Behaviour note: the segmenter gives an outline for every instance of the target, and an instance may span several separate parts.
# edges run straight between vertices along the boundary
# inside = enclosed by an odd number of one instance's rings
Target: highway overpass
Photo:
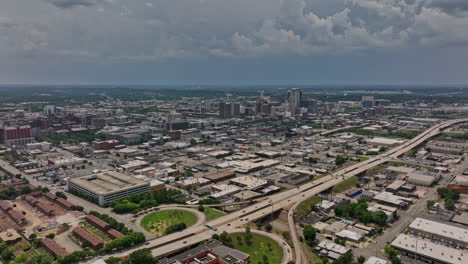
[[[395,158],[414,148],[430,138],[438,134],[443,129],[457,123],[468,122],[468,119],[458,119],[444,122],[430,128],[414,138],[395,148],[362,162],[350,166],[319,179],[268,197],[269,198],[238,211],[218,218],[207,223],[218,230],[215,231],[201,226],[188,228],[180,232],[175,233],[149,241],[146,244],[113,254],[111,256],[124,256],[129,254],[133,251],[142,248],[151,248],[154,256],[158,257],[163,256],[210,238],[213,234],[225,231],[229,232],[233,232],[248,222],[260,219],[276,211],[289,206],[297,204],[311,196],[318,194],[351,177],[359,174],[373,167],[386,162],[391,158]],[[296,264],[300,264],[302,260],[301,256],[299,240],[297,234],[292,236],[295,248]],[[288,215],[290,219],[291,234],[296,232],[292,211]]]

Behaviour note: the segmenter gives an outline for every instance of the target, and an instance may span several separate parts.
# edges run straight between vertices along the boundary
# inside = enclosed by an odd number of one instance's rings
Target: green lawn
[[[141,226],[147,231],[153,234],[158,237],[163,236],[165,229],[174,224],[180,223],[184,223],[188,227],[194,225],[197,221],[197,216],[190,212],[182,210],[163,210],[144,216],[140,223]]]
[[[100,230],[90,224],[86,222],[82,222],[80,225],[83,229],[87,231],[100,239],[105,243],[110,242],[112,239],[107,234]]]
[[[264,256],[268,256],[268,264],[280,264],[282,260],[283,256],[283,251],[280,245],[275,241],[267,237],[258,234],[252,233],[252,243],[249,247],[245,241],[246,233],[233,233],[228,235],[232,240],[233,247],[238,250],[250,255],[250,263],[256,264],[261,262],[263,263]],[[241,241],[239,243],[238,237],[240,237]],[[271,251],[269,248],[269,243],[271,246]]]
[[[345,180],[338,184],[333,187],[333,191],[337,193],[340,193],[349,189],[356,186],[356,182],[357,184],[359,181],[358,177],[354,176]]]
[[[208,207],[204,207],[205,211],[205,216],[206,214],[207,221],[209,221],[222,216],[226,214],[226,213],[213,208]]]
[[[296,208],[294,213],[295,213],[296,216],[301,217],[305,216],[310,213],[311,209],[311,205],[314,204],[316,205],[317,204],[320,202],[320,198],[316,196],[313,196],[309,198],[300,203]]]

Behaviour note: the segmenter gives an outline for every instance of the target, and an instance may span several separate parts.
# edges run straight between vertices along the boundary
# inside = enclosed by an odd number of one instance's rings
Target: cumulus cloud
[[[464,0],[431,0],[428,5],[428,7],[432,7],[437,8],[443,11],[444,12],[451,14],[456,14],[462,12],[467,12],[468,10],[468,1]]]
[[[465,0],[329,0],[333,7],[322,8],[311,0],[207,0],[200,1],[184,0],[54,0],[34,1],[34,8],[22,9],[17,7],[30,1],[24,0],[4,0],[5,4],[0,4],[0,34],[2,41],[0,53],[7,54],[34,53],[50,58],[84,59],[106,61],[121,60],[160,60],[203,57],[253,57],[266,56],[331,54],[367,50],[383,50],[423,46],[457,45],[467,42],[468,4]],[[49,4],[53,4],[60,9],[51,10]],[[94,8],[73,8],[82,6]],[[27,10],[40,10],[35,13]]]
[[[104,2],[104,0],[44,0],[47,2],[59,8],[63,8],[63,9],[76,7],[80,6],[84,6],[88,7],[93,6],[100,3]]]

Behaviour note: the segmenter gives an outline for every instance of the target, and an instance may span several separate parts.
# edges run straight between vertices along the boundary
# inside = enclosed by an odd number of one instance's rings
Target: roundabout
[[[205,221],[205,215],[199,211],[189,208],[184,208],[178,207],[176,208],[164,208],[152,213],[143,216],[140,221],[140,226],[145,230],[153,235],[157,237],[161,237],[180,230],[193,226],[197,226],[203,224]]]

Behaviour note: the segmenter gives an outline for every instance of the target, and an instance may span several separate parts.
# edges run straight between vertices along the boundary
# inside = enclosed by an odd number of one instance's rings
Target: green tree
[[[126,259],[125,263],[132,264],[155,264],[157,263],[157,259],[152,256],[151,251],[151,250],[147,248],[142,248],[144,249],[137,250],[133,252],[129,255],[128,259]]]
[[[205,212],[205,209],[203,205],[199,205],[198,208],[199,211],[201,212]]]
[[[341,155],[337,155],[339,156],[336,156],[335,161],[336,166],[339,166],[343,164],[347,161],[347,158]]]
[[[23,195],[28,194],[32,192],[31,188],[28,186],[23,186],[21,189],[20,193]]]
[[[373,222],[381,226],[385,226],[388,218],[387,214],[386,214],[382,211],[378,211],[372,214],[372,218]]]
[[[316,238],[316,230],[313,226],[309,225],[306,225],[303,230],[303,234],[304,238],[306,241],[307,245],[311,246],[314,242]]]
[[[1,258],[5,261],[8,261],[12,259],[14,255],[13,252],[14,251],[10,248],[7,248],[3,250],[1,254]]]
[[[428,200],[427,203],[427,208],[429,209],[435,205],[436,204],[436,200]]]
[[[359,256],[357,259],[357,263],[359,264],[363,264],[365,262],[366,258],[363,256]]]
[[[445,198],[445,202],[444,205],[446,209],[452,211],[456,209],[454,201],[451,199],[447,198],[446,200]]]

